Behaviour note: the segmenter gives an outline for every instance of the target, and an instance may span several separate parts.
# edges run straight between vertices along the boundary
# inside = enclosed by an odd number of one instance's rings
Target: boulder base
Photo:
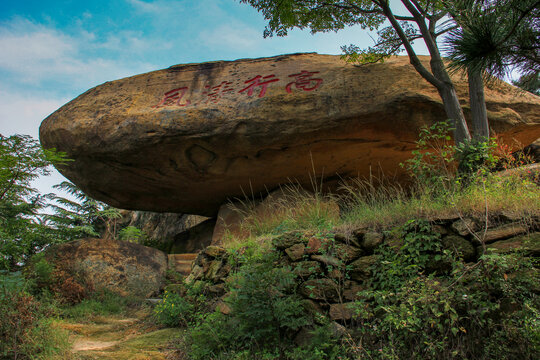
[[[383,173],[388,178],[401,176],[399,164],[409,158],[421,126],[446,119],[441,100],[435,88],[421,78],[405,57],[395,57],[381,64],[359,66],[345,63],[338,55],[297,54],[264,58],[182,65],[106,83],[89,90],[45,119],[39,129],[43,147],[64,151],[75,161],[58,170],[91,196],[119,208],[215,216],[221,204],[231,198],[271,191],[281,184],[294,180],[311,189],[315,179],[322,177],[327,185],[335,184],[339,179]],[[540,98],[499,81],[485,91],[488,115],[492,129],[509,142],[515,139],[525,146],[540,137]],[[454,79],[459,97],[468,113],[468,88],[466,79],[456,75]],[[428,58],[421,58],[428,67]]]

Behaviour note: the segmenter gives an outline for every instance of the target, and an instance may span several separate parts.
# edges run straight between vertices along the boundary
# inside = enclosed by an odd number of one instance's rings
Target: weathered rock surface
[[[162,213],[143,211],[131,211],[123,210],[123,217],[120,226],[133,226],[143,231],[147,237],[151,240],[162,244],[160,248],[172,253],[189,253],[202,249],[210,244],[212,236],[215,220],[201,216],[173,213]]]
[[[105,83],[88,91],[50,115],[41,125],[40,136],[43,146],[64,151],[75,161],[59,170],[88,194],[119,208],[214,215],[228,198],[267,191],[293,179],[309,187],[314,175],[321,176],[330,184],[342,177],[367,176],[371,171],[383,170],[388,177],[401,171],[398,165],[409,157],[420,126],[446,118],[437,90],[416,73],[406,57],[395,57],[382,64],[359,66],[344,63],[338,55],[296,54],[267,58],[180,65],[162,70]],[[525,146],[540,137],[540,98],[498,82],[485,91],[491,127],[508,140],[515,138]],[[456,75],[457,92],[467,111],[467,81]]]
[[[163,283],[167,267],[167,258],[166,254],[156,249],[129,242],[90,238],[87,238],[53,246],[47,253],[47,257],[51,262],[89,282],[96,289],[104,288],[124,296],[128,295],[144,297],[148,297],[159,291]]]

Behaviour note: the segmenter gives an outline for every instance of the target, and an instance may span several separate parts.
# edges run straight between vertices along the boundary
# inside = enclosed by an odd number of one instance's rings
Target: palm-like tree
[[[489,128],[484,97],[484,81],[507,75],[511,70],[516,69],[526,74],[532,74],[540,70],[540,1],[536,0],[456,0],[443,2],[458,26],[446,37],[446,52],[451,61],[451,68],[464,70],[468,73],[470,99],[474,136],[478,140],[484,140],[489,138]]]

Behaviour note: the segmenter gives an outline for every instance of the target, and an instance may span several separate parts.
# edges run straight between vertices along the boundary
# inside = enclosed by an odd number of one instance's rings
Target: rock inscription
[[[239,90],[232,87],[233,82],[229,81],[223,81],[218,85],[205,85],[203,91],[194,91],[200,94],[200,99],[197,101],[192,101],[188,96],[189,87],[186,86],[173,89],[164,93],[160,102],[152,107],[157,109],[165,107],[178,106],[176,107],[194,106],[199,104],[218,103],[225,95],[244,94],[250,97],[255,95],[259,98],[264,97],[270,84],[281,81],[275,74],[265,75],[266,76],[259,75],[244,81],[245,87]],[[308,91],[312,91],[317,89],[324,83],[322,78],[312,77],[320,71],[309,71],[303,70],[299,73],[288,75],[288,82],[285,86],[285,89],[288,94],[292,94],[293,90]]]

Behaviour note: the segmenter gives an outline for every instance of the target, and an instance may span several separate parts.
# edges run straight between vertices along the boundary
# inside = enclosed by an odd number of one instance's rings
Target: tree
[[[301,29],[310,28],[312,32],[338,31],[346,26],[359,25],[364,29],[378,30],[378,39],[375,45],[365,50],[353,45],[343,48],[349,59],[363,63],[382,61],[392,55],[399,54],[404,48],[408,55],[411,63],[419,74],[436,88],[442,99],[446,115],[453,122],[455,143],[468,142],[471,138],[467,124],[452,81],[447,71],[437,43],[439,37],[457,27],[456,23],[448,16],[449,12],[442,1],[420,0],[400,0],[405,9],[404,14],[398,14],[388,0],[239,0],[258,9],[269,22],[264,32],[264,36],[286,36],[289,30],[296,27]],[[422,64],[412,46],[413,42],[422,39],[426,45],[430,56],[429,69]]]
[[[59,236],[68,241],[90,236],[97,237],[102,237],[112,239],[116,238],[116,221],[121,215],[119,210],[88,196],[75,185],[67,181],[54,185],[54,189],[63,190],[75,199],[69,199],[55,195],[49,197],[57,204],[50,204],[55,214],[47,214],[45,217],[51,227],[58,232]]]
[[[540,65],[540,34],[539,11],[540,1],[536,0],[454,0],[452,1],[443,1],[445,7],[458,26],[450,32],[446,40],[446,51],[451,60],[450,68],[467,71],[468,76],[470,100],[473,128],[476,139],[481,141],[489,138],[489,129],[486,106],[484,99],[484,79],[490,80],[495,77],[502,77],[510,72],[511,68],[517,68],[527,75],[537,73]]]
[[[36,189],[31,186],[31,182],[41,175],[49,175],[51,164],[66,164],[65,154],[50,150],[43,150],[37,141],[26,135],[15,135],[8,137],[0,135],[0,270],[11,270],[30,256],[56,240],[41,219],[39,212],[45,207],[46,196],[39,194]]]

